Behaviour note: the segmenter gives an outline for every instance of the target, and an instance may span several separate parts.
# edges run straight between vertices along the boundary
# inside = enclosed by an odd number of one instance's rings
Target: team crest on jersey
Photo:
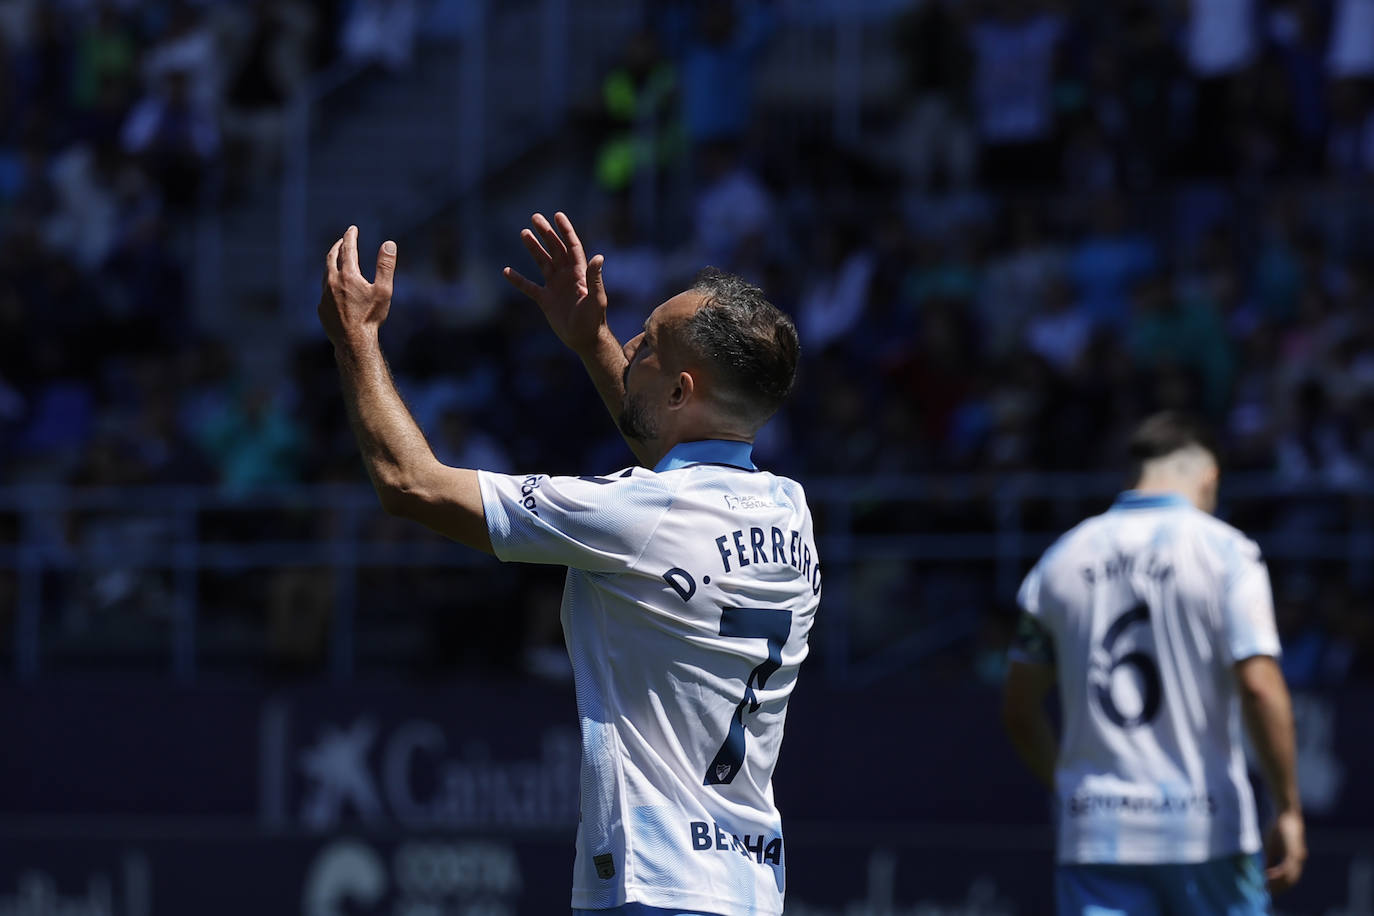
[[[725,781],[731,772],[732,764],[722,763],[715,766],[715,773],[719,781]]]

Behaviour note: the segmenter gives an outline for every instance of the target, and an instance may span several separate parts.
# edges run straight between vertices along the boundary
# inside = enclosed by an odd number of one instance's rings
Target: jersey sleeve
[[[1235,538],[1225,556],[1222,620],[1224,637],[1228,653],[1233,663],[1258,655],[1278,656],[1282,653],[1277,632],[1269,575],[1258,545],[1249,539]]]
[[[1044,575],[1044,562],[1043,557],[1031,570],[1024,579],[1018,592],[1017,599],[1018,605],[1023,612],[1033,618],[1039,618],[1042,614],[1041,599],[1041,591]]]
[[[1022,612],[1008,654],[1011,661],[1054,666],[1055,658],[1053,637],[1043,618],[1042,596],[1043,572],[1044,563],[1042,559],[1028,574],[1020,587],[1017,600]]]
[[[558,565],[594,572],[618,572],[633,567],[671,504],[673,493],[657,476],[601,477],[556,477],[545,475],[503,475],[479,470],[478,475],[486,521],[495,555],[502,561]]]

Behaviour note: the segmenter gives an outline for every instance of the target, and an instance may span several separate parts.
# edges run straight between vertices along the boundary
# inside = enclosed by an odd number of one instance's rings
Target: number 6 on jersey
[[[727,607],[721,609],[720,636],[727,637],[758,638],[767,640],[767,658],[752,670],[746,680],[744,694],[730,721],[729,730],[721,747],[706,770],[704,785],[730,784],[742,767],[745,755],[746,732],[743,720],[747,709],[750,714],[757,712],[760,705],[754,688],[763,689],[769,676],[781,666],[781,649],[790,634],[792,611],[786,609],[745,607]]]

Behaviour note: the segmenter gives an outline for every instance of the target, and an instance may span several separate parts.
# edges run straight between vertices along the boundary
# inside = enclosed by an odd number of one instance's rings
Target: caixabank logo
[[[260,812],[264,826],[325,832],[348,826],[397,827],[418,830],[458,830],[478,828],[573,828],[578,818],[579,747],[576,733],[568,726],[554,725],[531,729],[521,746],[497,749],[451,722],[421,717],[393,718],[379,711],[317,716],[294,709],[286,702],[270,701],[264,709],[260,730]]]

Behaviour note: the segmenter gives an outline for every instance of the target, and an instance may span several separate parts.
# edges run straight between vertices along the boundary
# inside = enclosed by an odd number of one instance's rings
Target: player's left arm
[[[368,472],[384,509],[391,514],[415,520],[443,535],[471,547],[493,553],[476,471],[449,467],[439,462],[398,392],[380,349],[379,331],[389,312],[396,259],[395,243],[386,241],[379,252],[374,283],[369,283],[360,273],[357,244],[358,228],[351,226],[327,254],[322,295],[318,308],[319,317],[334,348],[348,414]]]
[[[1275,619],[1269,575],[1258,545],[1247,539],[1237,539],[1227,557],[1222,608],[1223,636],[1227,655],[1232,659],[1244,720],[1272,796],[1276,817],[1265,838],[1267,861],[1266,876],[1271,893],[1279,893],[1293,886],[1300,879],[1306,857],[1305,828],[1298,786],[1296,744],[1291,698],[1279,662],[1281,648]]]
[[[555,333],[581,360],[600,397],[614,420],[623,408],[625,376],[629,358],[609,327],[606,318],[608,303],[602,272],[605,258],[599,254],[588,260],[585,250],[569,218],[561,212],[555,214],[557,229],[541,214],[533,214],[532,222],[539,235],[529,229],[522,230],[520,238],[544,276],[545,284],[540,286],[508,266],[502,272],[509,282],[538,305]],[[625,441],[641,465],[652,467],[655,456],[639,441],[627,436]]]

